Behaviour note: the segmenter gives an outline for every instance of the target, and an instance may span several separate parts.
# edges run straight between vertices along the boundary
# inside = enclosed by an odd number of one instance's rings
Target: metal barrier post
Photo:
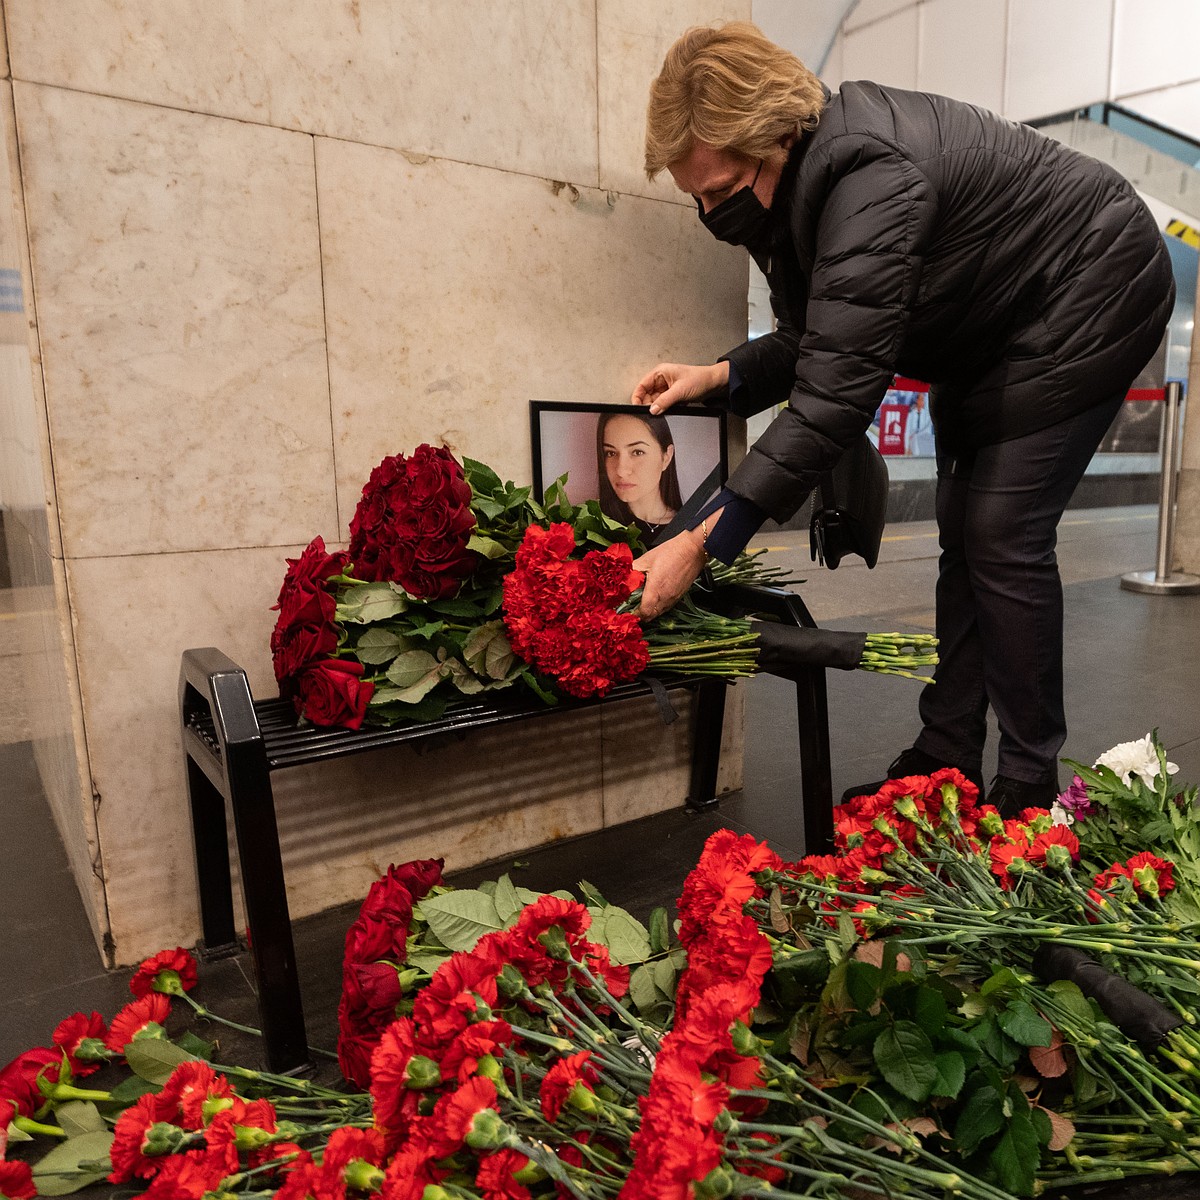
[[[1171,571],[1173,548],[1179,453],[1179,414],[1182,386],[1179,382],[1169,382],[1165,387],[1164,416],[1156,569],[1128,573],[1121,578],[1120,587],[1125,590],[1155,594],[1200,594],[1200,576]]]

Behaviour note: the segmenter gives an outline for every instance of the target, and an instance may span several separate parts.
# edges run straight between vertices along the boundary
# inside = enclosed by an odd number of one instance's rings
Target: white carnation
[[[1152,787],[1159,774],[1159,762],[1154,744],[1149,733],[1139,740],[1119,744],[1100,756],[1094,765],[1110,767],[1126,785],[1130,784],[1134,775],[1138,776],[1148,787]],[[1167,762],[1168,775],[1174,775],[1179,769],[1176,764]]]
[[[1073,815],[1069,812],[1056,800],[1052,805],[1050,810],[1052,818],[1052,822],[1055,826],[1060,825],[1069,826],[1074,823],[1075,819]]]

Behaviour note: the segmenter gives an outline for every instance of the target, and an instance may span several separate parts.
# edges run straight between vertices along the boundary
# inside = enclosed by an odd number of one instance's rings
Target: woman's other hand
[[[636,405],[648,406],[652,415],[659,415],[678,403],[698,398],[728,384],[729,364],[723,361],[709,366],[661,363],[644,376],[632,393],[631,402]]]
[[[700,531],[692,530],[683,532],[663,543],[650,549],[632,564],[635,570],[645,572],[645,581],[638,615],[648,620],[658,616],[678,602],[686,593],[701,573],[707,558]]]

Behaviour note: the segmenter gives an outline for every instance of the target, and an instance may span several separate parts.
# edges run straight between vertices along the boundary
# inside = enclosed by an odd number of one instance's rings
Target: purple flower
[[[1074,775],[1072,782],[1066,790],[1058,796],[1057,803],[1068,813],[1077,818],[1085,818],[1093,813],[1093,805],[1088,796],[1085,784],[1079,776]]]

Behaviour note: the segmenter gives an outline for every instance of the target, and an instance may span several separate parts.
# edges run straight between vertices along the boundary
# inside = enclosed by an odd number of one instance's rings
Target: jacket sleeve
[[[743,385],[729,400],[727,408],[737,416],[748,417],[787,400],[796,379],[796,364],[801,340],[803,314],[784,304],[776,294],[771,294],[771,306],[776,319],[776,330],[746,342],[720,357],[735,370]]]
[[[820,477],[869,426],[893,376],[916,293],[936,208],[933,190],[920,170],[884,141],[845,134],[821,149],[826,161],[817,164],[815,200],[802,212],[799,198],[794,215],[797,230],[816,222],[805,330],[799,335],[790,400],[727,481],[730,490],[751,500],[773,518],[783,523],[797,511]]]

